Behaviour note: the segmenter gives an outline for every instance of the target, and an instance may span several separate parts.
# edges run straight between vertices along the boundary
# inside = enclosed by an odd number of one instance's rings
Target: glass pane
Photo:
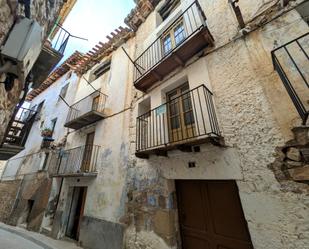
[[[178,116],[171,118],[171,128],[174,129],[178,129],[180,127],[180,123],[179,116]]]
[[[185,123],[186,126],[194,124],[194,121],[193,112],[191,111],[184,113],[184,117]]]
[[[183,107],[184,111],[187,111],[192,109],[191,98],[189,96],[185,96],[183,99]]]
[[[172,43],[170,35],[168,35],[164,37],[163,41],[164,53],[167,54],[170,50],[171,52],[172,47]]]
[[[183,23],[181,23],[174,29],[174,33],[175,41],[176,45],[180,44],[185,38],[185,29],[184,31]]]
[[[170,114],[171,116],[179,114],[179,108],[178,101],[176,102],[174,102],[170,104]]]

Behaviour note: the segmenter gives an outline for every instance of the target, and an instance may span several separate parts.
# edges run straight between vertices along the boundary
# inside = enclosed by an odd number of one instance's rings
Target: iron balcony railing
[[[83,146],[66,150],[59,150],[51,154],[51,158],[49,164],[49,168],[50,174],[55,175],[71,175],[85,173],[96,173],[98,167],[100,151],[101,151],[101,146],[93,145],[85,145]]]
[[[33,124],[35,117],[37,113],[36,111],[21,107],[16,107],[13,113],[13,115],[8,125],[5,133],[2,139],[2,141],[1,146],[6,145],[5,144],[22,147],[25,145],[27,139]]]
[[[108,96],[97,91],[96,91],[91,94],[80,100],[71,106],[66,120],[66,124],[72,121],[77,119],[85,114],[93,111],[103,113],[105,108],[107,97]]]
[[[158,148],[175,144],[190,142],[199,139],[211,137],[220,137],[220,131],[215,109],[212,92],[204,85],[200,85],[200,86],[184,93],[177,97],[170,100],[164,104],[138,117],[137,116],[136,135],[136,151],[139,152]]]
[[[273,64],[275,69],[278,73],[285,87],[297,110],[301,118],[304,125],[306,124],[308,119],[309,113],[309,32],[279,47],[272,51],[272,56]]]
[[[48,154],[45,152],[39,152],[35,153],[26,155],[20,157],[12,158],[6,162],[1,178],[1,180],[10,180],[21,179],[23,176],[35,174],[39,172],[45,171],[48,169],[46,168],[47,164],[46,163],[48,159]]]
[[[55,38],[54,39],[52,44],[52,48],[58,52],[59,53],[63,55],[64,53],[69,40],[72,35],[65,29],[60,25],[59,24],[55,24],[57,28],[58,31]]]
[[[185,9],[181,15],[166,28],[163,33],[134,61],[135,68],[134,69],[134,81],[135,83],[154,68],[179,47],[192,37],[195,33],[199,32],[202,28],[206,26],[206,19],[205,15],[198,2],[199,1],[194,1],[189,7]],[[167,36],[170,31],[173,31],[173,37],[168,38]]]

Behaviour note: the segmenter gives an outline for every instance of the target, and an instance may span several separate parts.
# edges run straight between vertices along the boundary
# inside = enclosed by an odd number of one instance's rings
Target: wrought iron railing
[[[101,148],[101,146],[93,145],[87,145],[75,148],[66,150],[62,150],[62,149],[52,153],[48,168],[51,174],[56,175],[74,174],[85,173],[95,173],[97,170]]]
[[[64,54],[65,50],[69,40],[72,35],[65,29],[60,25],[58,24],[56,24],[58,32],[57,32],[56,36],[53,40],[52,44],[52,48],[62,55]]]
[[[164,104],[138,117],[137,116],[136,135],[136,152],[153,149],[159,147],[171,145],[181,142],[190,141],[205,137],[220,137],[220,131],[215,109],[212,92],[204,85],[200,85],[200,86],[183,93],[179,96],[170,100]]]
[[[19,157],[12,158],[6,162],[1,178],[1,180],[11,180],[20,179],[24,176],[38,173],[40,171],[47,170],[46,165],[47,167],[48,153],[44,152],[38,152],[36,153],[29,154]]]
[[[196,33],[206,26],[206,19],[205,15],[198,2],[199,1],[194,1],[189,7],[185,9],[181,15],[166,28],[163,33],[134,61],[135,68],[134,69],[134,82],[136,82],[160,63],[169,55],[189,39]],[[164,42],[163,40],[168,32],[176,28],[179,23],[182,23],[182,27],[180,28],[175,36],[174,42],[169,43],[168,47],[164,47]]]
[[[105,108],[107,97],[108,96],[97,91],[96,91],[91,94],[80,100],[71,106],[67,116],[66,123],[70,122],[76,119],[89,112],[94,111],[103,113],[103,112]]]
[[[21,107],[16,107],[13,113],[13,115],[8,125],[5,133],[1,141],[1,146],[5,145],[5,144],[23,147],[25,144],[35,118],[36,112],[36,111]]]
[[[309,32],[279,47],[272,51],[272,56],[273,64],[275,69],[278,73],[285,87],[297,110],[302,120],[303,124],[306,124],[308,119],[309,113]]]

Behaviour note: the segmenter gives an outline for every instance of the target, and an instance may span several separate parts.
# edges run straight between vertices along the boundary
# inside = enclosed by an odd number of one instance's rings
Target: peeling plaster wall
[[[151,155],[149,160],[135,159],[135,125],[131,126],[130,134],[131,142],[131,155],[129,167],[130,180],[128,188],[127,222],[130,227],[126,234],[126,248],[179,248],[179,234],[177,224],[177,212],[175,216],[175,225],[172,230],[163,232],[156,227],[155,214],[163,210],[170,212],[177,210],[175,200],[171,196],[175,196],[174,179],[235,179],[239,188],[241,200],[253,243],[255,249],[288,249],[292,248],[303,249],[308,248],[309,238],[307,231],[309,224],[308,214],[309,210],[308,199],[305,185],[302,191],[295,193],[290,186],[296,183],[288,182],[280,184],[268,167],[276,158],[276,148],[293,138],[291,128],[301,123],[298,115],[272,64],[270,51],[275,48],[309,31],[308,26],[294,9],[243,38],[231,42],[238,34],[238,24],[232,10],[226,0],[199,1],[207,17],[209,29],[215,40],[215,51],[202,58],[191,61],[191,65],[173,72],[147,94],[136,93],[140,98],[134,106],[131,120],[135,123],[135,119],[139,112],[137,104],[150,97],[151,108],[157,107],[166,101],[164,97],[166,91],[188,80],[191,88],[203,83],[213,92],[218,118],[227,148],[220,148],[209,145],[203,145],[199,153],[170,152],[167,159]],[[239,1],[246,22],[277,1]],[[140,41],[141,37],[152,37],[154,18],[147,18],[136,34],[136,41]],[[198,167],[191,169],[187,166],[189,161],[195,161]],[[164,243],[159,246],[152,246],[157,243]],[[173,223],[173,218],[167,224]],[[298,183],[300,190],[302,184]]]
[[[92,82],[92,85],[108,96],[105,108],[105,111],[108,117],[93,124],[71,133],[68,137],[66,148],[72,148],[85,145],[87,133],[95,131],[95,135],[94,144],[101,146],[101,151],[99,155],[98,174],[95,178],[79,178],[78,183],[75,178],[65,179],[61,193],[61,196],[54,223],[53,232],[53,236],[58,237],[64,236],[68,211],[67,205],[70,201],[71,194],[70,189],[75,186],[83,186],[87,187],[87,195],[84,212],[84,217],[81,226],[81,230],[83,234],[80,238],[80,242],[83,246],[95,249],[92,241],[97,241],[96,246],[101,249],[102,243],[106,243],[104,248],[113,249],[118,249],[122,243],[124,226],[121,220],[125,213],[127,170],[129,157],[128,153],[129,149],[129,127],[131,95],[133,85],[127,83],[132,81],[132,76],[133,66],[120,47],[111,54],[111,69],[99,78]],[[97,67],[95,66],[81,78],[75,94],[75,102],[95,91],[83,78],[88,79],[91,71]],[[134,49],[134,39],[122,45],[126,50],[132,56]],[[112,231],[118,243],[114,243],[110,240],[104,239]],[[102,234],[97,235],[99,230]]]
[[[50,1],[40,0],[35,1],[31,1],[31,14],[33,19],[37,21],[44,28],[45,36],[47,36],[49,31],[53,25],[59,10],[64,2],[63,0],[59,0],[53,1],[53,5],[50,4]],[[4,88],[4,84],[0,84],[0,139],[4,134],[5,130],[10,119],[12,111],[18,102],[23,88],[20,83],[16,81],[14,87],[10,92],[6,92]],[[6,38],[14,22],[14,18],[18,15],[24,16],[23,11],[23,7],[19,5],[17,0],[0,0],[0,44],[2,45]]]

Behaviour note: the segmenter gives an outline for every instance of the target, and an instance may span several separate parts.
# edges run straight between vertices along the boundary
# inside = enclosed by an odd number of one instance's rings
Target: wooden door
[[[92,110],[95,111],[100,111],[100,96],[97,96],[93,98],[92,105]]]
[[[72,198],[71,202],[70,209],[68,224],[66,230],[66,236],[76,240],[80,239],[79,238],[79,234],[81,221],[83,216],[86,197],[87,189],[86,187],[74,187],[73,190]]]
[[[94,132],[87,134],[86,143],[84,148],[83,157],[81,168],[81,171],[84,172],[89,172],[90,170],[90,169],[92,158],[93,147],[95,134]]]
[[[180,226],[183,249],[253,249],[253,248],[239,197],[237,185],[234,181],[176,181]]]
[[[168,106],[168,112],[169,134],[169,138],[170,142],[175,142],[183,140],[194,137],[195,133],[195,121],[192,106],[191,96],[189,91],[189,87],[188,83],[187,83],[175,89],[168,93],[167,92]]]

